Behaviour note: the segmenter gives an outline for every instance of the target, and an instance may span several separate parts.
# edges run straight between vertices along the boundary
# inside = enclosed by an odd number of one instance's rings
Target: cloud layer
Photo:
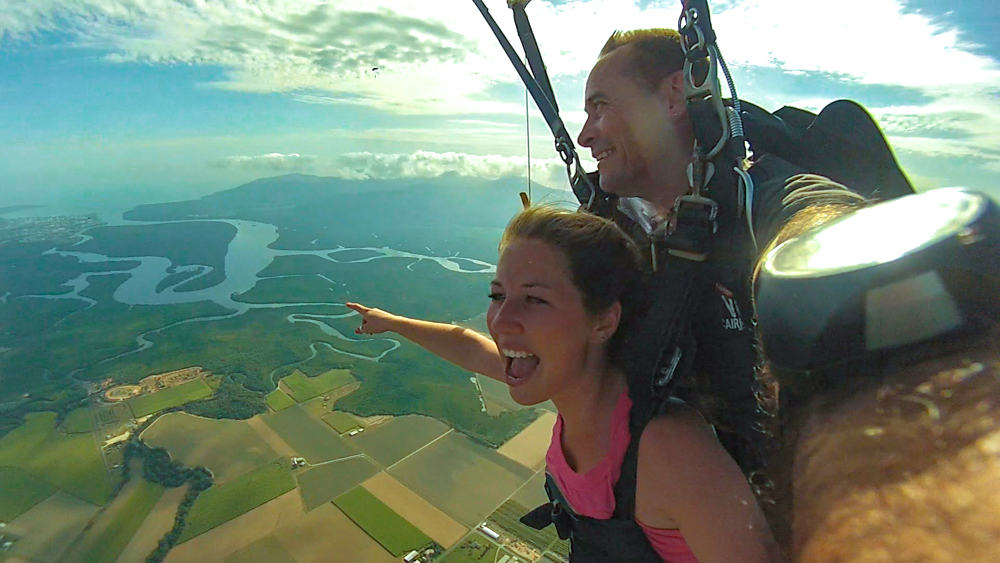
[[[522,111],[520,82],[471,0],[210,0],[21,0],[0,3],[0,46],[48,41],[95,50],[111,63],[208,66],[220,69],[222,78],[208,86],[238,92],[287,94],[298,102],[364,109],[395,116],[431,115],[475,119],[488,115],[512,120]],[[742,96],[776,107],[785,103],[816,109],[835,98],[852,97],[869,106],[896,145],[924,155],[959,154],[995,167],[993,147],[1000,145],[1000,64],[962,40],[962,34],[931,17],[908,10],[903,0],[719,0],[713,3],[713,20],[725,55],[738,77],[761,76],[740,84]],[[587,72],[611,29],[677,25],[678,1],[572,0],[554,3],[539,0],[527,9],[557,91],[570,93],[560,101],[569,123],[579,122],[581,78]],[[487,4],[509,37],[516,40],[505,1],[487,0]],[[285,161],[257,156],[231,166],[253,166]],[[370,164],[365,173],[387,170]],[[420,162],[406,164],[416,174]]]
[[[456,173],[460,175],[493,179],[505,177],[524,177],[527,172],[527,159],[523,157],[511,157],[496,155],[476,155],[450,152],[444,153],[418,151],[411,154],[394,154],[363,152],[346,153],[337,158],[331,171],[332,175],[350,179],[432,178],[446,173]],[[532,182],[558,188],[567,184],[564,166],[558,158],[545,159],[531,159]]]
[[[222,168],[227,168],[257,171],[301,171],[310,170],[316,160],[315,156],[295,154],[269,153],[260,155],[245,155],[231,156],[212,162],[213,165]]]

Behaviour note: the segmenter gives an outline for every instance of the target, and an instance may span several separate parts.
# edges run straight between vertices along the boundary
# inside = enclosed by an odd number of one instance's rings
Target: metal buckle
[[[674,205],[674,211],[675,223],[671,230],[675,230],[682,219],[689,215],[692,211],[685,211],[699,208],[708,209],[706,220],[712,224],[711,232],[715,233],[717,229],[718,204],[713,200],[709,198],[697,195],[686,195],[676,198]]]

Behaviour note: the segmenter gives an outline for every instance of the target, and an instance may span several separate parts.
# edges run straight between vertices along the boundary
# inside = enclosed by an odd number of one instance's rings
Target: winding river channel
[[[129,277],[114,291],[113,300],[128,305],[167,305],[211,301],[233,312],[227,314],[190,318],[136,335],[136,348],[105,359],[98,363],[106,363],[150,348],[153,344],[149,336],[178,325],[197,322],[208,322],[235,317],[253,309],[298,307],[312,305],[343,305],[343,303],[246,303],[234,300],[233,296],[250,290],[262,278],[259,274],[278,256],[312,255],[337,263],[359,263],[388,258],[410,258],[414,261],[429,260],[449,271],[467,273],[495,273],[495,265],[469,258],[435,256],[402,251],[387,247],[337,247],[311,250],[282,250],[269,247],[278,239],[277,227],[270,224],[242,220],[212,219],[208,220],[161,221],[154,222],[117,220],[109,222],[110,226],[206,222],[225,222],[236,228],[236,235],[229,244],[225,260],[225,280],[211,287],[193,291],[174,291],[177,287],[193,279],[210,274],[212,267],[196,265],[177,266],[170,270],[172,263],[169,259],[158,256],[112,257],[94,253],[51,249],[45,253],[77,258],[81,263],[102,264],[100,271],[84,273],[64,283],[71,291],[57,295],[33,295],[24,297],[51,299],[74,299],[86,302],[89,309],[97,302],[81,294],[90,284],[90,277],[126,273]],[[291,323],[307,323],[315,325],[326,334],[341,340],[355,342],[360,340],[343,334],[320,319],[327,318],[341,318],[357,315],[350,310],[339,314],[289,314],[285,319]],[[324,342],[309,344],[310,356],[294,363],[306,362],[317,354],[317,344],[351,357],[377,362],[401,345],[395,339],[382,337],[392,345],[378,355],[367,356],[343,350]],[[156,292],[157,287],[166,276],[178,272],[193,272],[190,276]],[[358,256],[355,251],[366,251],[364,257],[338,261],[337,254]],[[84,234],[77,246],[93,238]],[[120,269],[115,269],[114,264],[122,264]],[[278,366],[271,376],[284,366]],[[70,374],[75,375],[84,367]]]

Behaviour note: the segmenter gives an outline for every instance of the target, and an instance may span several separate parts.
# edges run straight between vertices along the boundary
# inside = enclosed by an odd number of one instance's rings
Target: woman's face
[[[506,363],[505,371],[512,398],[520,404],[531,405],[553,398],[576,381],[589,362],[595,359],[603,361],[606,341],[610,336],[601,332],[599,320],[585,310],[581,293],[573,283],[566,257],[559,249],[538,239],[515,238],[507,245],[499,259],[496,278],[491,284],[491,302],[487,314],[489,331]]]

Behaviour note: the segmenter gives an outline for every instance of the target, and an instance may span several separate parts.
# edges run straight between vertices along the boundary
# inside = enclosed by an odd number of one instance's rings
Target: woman
[[[393,331],[460,366],[509,384],[512,398],[524,406],[552,400],[559,412],[546,458],[548,474],[571,511],[581,516],[606,522],[615,508],[615,488],[630,439],[628,422],[631,405],[625,377],[614,361],[618,328],[629,317],[632,295],[639,279],[638,254],[632,243],[613,223],[595,216],[544,207],[526,209],[511,221],[502,238],[496,277],[492,282],[487,320],[491,339],[465,328],[401,317],[353,303],[347,304],[364,317],[358,333],[371,334]],[[775,559],[775,549],[768,527],[741,472],[716,439],[710,426],[692,409],[680,403],[647,424],[639,442],[633,524],[641,532],[624,539],[612,534],[598,541],[612,558],[625,559],[626,547],[669,561],[762,561]],[[581,537],[576,528],[571,540],[575,557],[596,539]],[[622,544],[647,541],[642,547]]]

